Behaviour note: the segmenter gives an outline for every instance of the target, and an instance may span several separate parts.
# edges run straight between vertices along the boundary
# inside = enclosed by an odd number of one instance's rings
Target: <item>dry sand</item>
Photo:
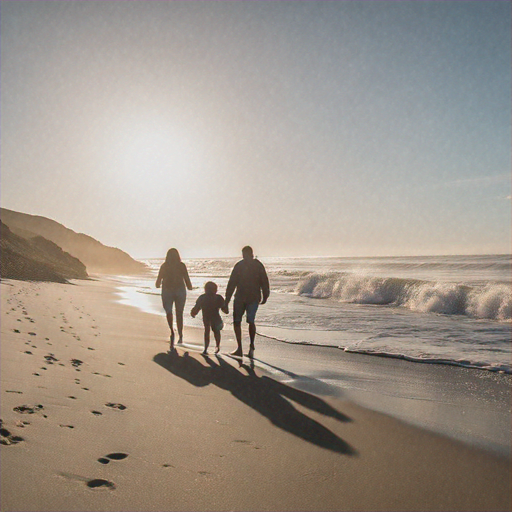
[[[457,510],[511,510],[511,460],[406,424],[383,414],[370,411],[347,401],[297,390],[250,366],[226,356],[205,358],[189,348],[180,348],[174,358],[167,355],[168,328],[164,319],[115,302],[113,285],[101,280],[70,285],[11,281],[2,281],[1,368],[1,511],[285,510]],[[188,328],[185,340],[199,344],[203,332]],[[234,349],[233,335],[226,333],[221,347],[224,353]]]

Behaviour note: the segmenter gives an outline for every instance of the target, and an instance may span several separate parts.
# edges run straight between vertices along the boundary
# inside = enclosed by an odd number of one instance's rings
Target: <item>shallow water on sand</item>
[[[415,361],[450,364],[512,373],[511,286],[511,257],[507,255],[491,256],[412,257],[390,258],[275,258],[261,259],[268,271],[272,292],[267,304],[259,308],[257,319],[258,333],[291,343],[334,346],[346,351],[386,355]],[[201,319],[191,319],[188,313],[207,280],[215,280],[222,295],[236,258],[224,259],[196,259],[186,261],[194,288],[189,294],[185,316],[186,325],[201,326]],[[160,292],[154,288],[155,275],[163,260],[145,260],[154,273],[151,278],[119,278],[121,300],[153,313],[162,314]]]

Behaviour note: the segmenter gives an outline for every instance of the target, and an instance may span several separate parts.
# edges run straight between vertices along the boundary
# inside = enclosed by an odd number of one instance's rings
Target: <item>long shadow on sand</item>
[[[336,410],[319,397],[291,387],[266,376],[258,376],[251,366],[239,362],[240,369],[235,368],[220,356],[213,358],[204,355],[205,365],[186,351],[181,355],[176,352],[171,354],[165,353],[157,354],[152,360],[175,375],[198,387],[202,387],[212,384],[229,391],[232,395],[267,418],[276,426],[315,445],[346,455],[356,455],[356,451],[349,444],[318,422],[295,408],[290,401],[294,402],[303,407],[343,422],[350,422],[350,418]]]

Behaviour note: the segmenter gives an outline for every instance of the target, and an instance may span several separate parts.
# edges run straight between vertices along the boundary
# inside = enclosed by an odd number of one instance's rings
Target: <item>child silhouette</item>
[[[195,305],[191,311],[191,315],[194,319],[201,309],[203,314],[204,334],[204,348],[203,355],[207,354],[210,341],[210,330],[213,331],[216,343],[216,348],[215,353],[218,353],[220,349],[221,331],[224,325],[220,315],[219,310],[225,310],[224,299],[221,295],[217,294],[218,287],[214,282],[210,281],[204,285],[205,293],[198,297]]]

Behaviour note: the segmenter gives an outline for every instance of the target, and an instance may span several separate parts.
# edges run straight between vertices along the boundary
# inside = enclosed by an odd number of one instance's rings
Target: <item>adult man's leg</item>
[[[253,358],[255,349],[254,344],[256,332],[256,327],[254,322],[250,322],[248,327],[250,340],[250,346],[249,350],[248,355],[249,358]]]
[[[236,339],[237,343],[237,348],[233,353],[232,351],[231,355],[242,357],[243,356],[242,345],[242,336],[241,327],[241,323],[240,321],[238,322],[233,322],[233,326]]]
[[[256,332],[255,319],[256,313],[260,302],[255,301],[247,305],[246,311],[249,334],[250,340],[250,345],[248,355],[249,358],[253,358],[255,349],[254,345]]]
[[[239,300],[235,297],[233,305],[233,327],[237,343],[237,349],[230,354],[239,357],[243,357],[242,344],[242,334],[241,323],[243,315],[245,311],[245,304]]]

